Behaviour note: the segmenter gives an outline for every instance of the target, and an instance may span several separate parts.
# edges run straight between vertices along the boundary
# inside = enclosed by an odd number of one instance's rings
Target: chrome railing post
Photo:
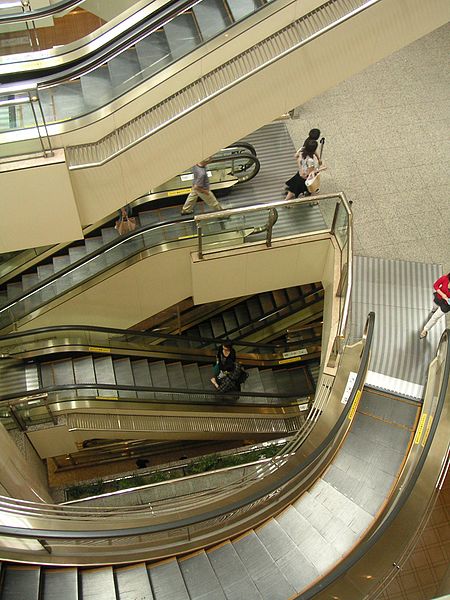
[[[203,259],[202,237],[202,230],[201,223],[199,222],[197,222],[197,226],[198,244],[198,257],[201,259]]]
[[[28,95],[31,108],[37,131],[44,156],[45,157],[49,156],[53,156],[53,151],[47,127],[43,110],[42,105],[39,98],[38,90],[36,87],[35,94],[36,95],[32,95],[32,91],[28,90]],[[42,136],[41,131],[41,127],[39,123],[38,113],[35,108],[35,103],[37,103],[42,120],[42,127],[45,133],[45,136]],[[48,148],[46,148],[46,144],[44,142],[44,137],[47,141]]]

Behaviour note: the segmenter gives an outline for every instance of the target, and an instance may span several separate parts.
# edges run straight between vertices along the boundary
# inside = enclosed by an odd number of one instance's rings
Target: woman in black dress
[[[215,372],[215,376],[210,379],[213,384],[218,390],[220,384],[220,380],[228,374],[233,372],[235,370],[236,358],[236,353],[230,341],[226,341],[219,347],[214,368]]]
[[[293,177],[286,182],[287,190],[287,194],[284,200],[290,200],[298,197],[302,195],[310,195],[306,185],[306,180],[309,174],[315,170],[318,166],[315,155],[318,146],[318,142],[314,140],[307,140],[304,147],[297,151],[295,155],[298,166],[298,171]]]

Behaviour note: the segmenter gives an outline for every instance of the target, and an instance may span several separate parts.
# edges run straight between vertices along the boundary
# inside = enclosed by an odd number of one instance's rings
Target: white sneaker
[[[426,337],[428,333],[428,331],[424,330],[422,330],[419,334],[419,338],[422,339]]]

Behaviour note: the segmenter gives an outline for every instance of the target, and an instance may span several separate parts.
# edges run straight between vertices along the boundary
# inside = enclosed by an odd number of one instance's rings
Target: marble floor
[[[291,135],[297,147],[301,146],[310,128],[319,127],[326,139],[323,157],[328,170],[322,177],[321,192],[344,191],[353,204],[355,230],[355,253],[364,256],[401,259],[441,264],[444,272],[450,272],[450,168],[450,25],[446,25],[368,68],[300,107],[298,111],[299,118],[288,123]]]

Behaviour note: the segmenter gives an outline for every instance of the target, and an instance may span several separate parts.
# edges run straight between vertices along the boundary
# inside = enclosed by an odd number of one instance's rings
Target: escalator
[[[10,300],[14,300],[63,268],[68,266],[119,237],[113,225],[118,217],[114,215],[108,215],[98,222],[87,227],[83,231],[85,237],[83,242],[78,241],[73,243],[72,247],[68,244],[60,244],[50,247],[37,248],[33,252],[29,249],[21,253],[14,254],[10,257],[2,255],[3,260],[0,266],[0,307]],[[191,168],[130,203],[130,207],[135,218],[138,228],[165,222],[178,216],[186,195],[190,192],[193,176]],[[235,186],[250,181],[258,174],[260,167],[255,148],[249,143],[240,142],[216,152],[207,167],[212,190],[218,194],[229,192]]]
[[[449,445],[444,424],[438,425],[441,415],[448,421],[444,406],[448,391],[449,357],[448,346],[438,362],[438,380],[432,383],[440,388],[439,394],[427,393],[424,404],[364,387],[361,391],[355,386],[336,426],[315,456],[294,466],[278,481],[304,476],[318,465],[321,451],[328,460],[306,487],[288,491],[284,505],[273,498],[272,515],[268,517],[260,505],[252,503],[246,509],[257,514],[240,535],[223,533],[221,543],[195,547],[195,551],[179,554],[169,551],[177,531],[173,529],[171,538],[155,537],[157,545],[168,544],[168,552],[157,550],[150,559],[128,565],[125,553],[121,564],[109,564],[104,554],[93,569],[85,563],[78,566],[54,566],[55,558],[41,553],[40,565],[2,564],[0,598],[8,600],[18,597],[24,600],[55,600],[62,596],[75,600],[94,597],[100,600],[196,600],[200,598],[270,600],[326,598],[336,594],[354,600],[365,597],[378,585],[383,552],[389,552],[384,564],[392,563],[390,548],[396,525],[409,526],[409,535],[413,535],[411,517],[419,504],[424,509],[423,484],[440,478],[444,465],[432,457],[434,452]],[[86,555],[100,556],[101,547],[96,540],[79,542]],[[219,526],[214,513],[209,512],[205,527],[197,531],[205,541],[208,529]],[[194,534],[195,515],[188,521],[190,535]],[[377,565],[373,564],[373,550],[378,551]],[[246,522],[240,505],[238,520]],[[134,547],[126,545],[128,560]],[[219,527],[224,529],[228,522],[221,518]],[[365,571],[370,577],[361,577],[361,562]],[[426,502],[434,494],[427,488]],[[66,532],[66,543],[75,543],[67,538],[74,533]],[[59,545],[49,538],[55,551]],[[368,367],[366,350],[363,362]],[[417,427],[420,414],[422,426]],[[64,553],[68,546],[60,546]]]
[[[250,435],[255,439],[271,439],[291,434],[300,427],[314,391],[314,385],[300,355],[296,364],[283,365],[283,354],[298,349],[298,344],[274,346],[255,345],[252,353],[240,353],[240,346],[236,346],[239,358],[247,368],[248,378],[240,392],[216,393],[210,381],[215,353],[215,340],[196,340],[199,351],[192,348],[192,340],[187,339],[182,351],[183,338],[166,336],[166,342],[172,339],[172,345],[157,345],[158,335],[99,328],[65,327],[47,329],[2,337],[1,344],[3,359],[0,366],[2,374],[2,422],[7,429],[19,425],[25,430],[47,423],[66,427],[71,434],[78,433],[77,440],[115,436],[119,439],[246,439]]]

